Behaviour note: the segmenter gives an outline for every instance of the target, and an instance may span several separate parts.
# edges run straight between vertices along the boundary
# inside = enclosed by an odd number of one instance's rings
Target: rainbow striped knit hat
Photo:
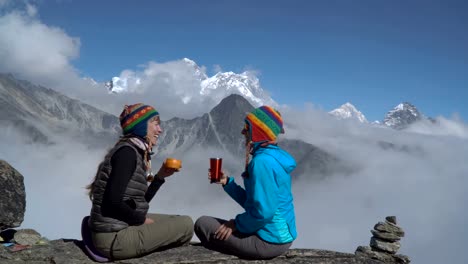
[[[148,120],[155,116],[160,115],[152,106],[142,104],[142,103],[132,105],[125,105],[125,106],[120,116],[120,121],[123,132],[123,135],[133,134],[142,138],[145,138],[147,134],[147,124]]]
[[[283,121],[281,116],[279,112],[273,108],[269,106],[261,106],[261,107],[254,109],[251,113],[247,114],[245,120],[247,124],[249,124],[249,131],[251,138],[250,140],[253,142],[276,141],[277,135],[284,132],[283,125]]]

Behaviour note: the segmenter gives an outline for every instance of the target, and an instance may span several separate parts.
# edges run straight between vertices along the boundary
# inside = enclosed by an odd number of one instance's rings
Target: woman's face
[[[155,116],[148,121],[147,138],[153,146],[156,145],[159,135],[163,132],[160,126],[160,121],[159,116]]]

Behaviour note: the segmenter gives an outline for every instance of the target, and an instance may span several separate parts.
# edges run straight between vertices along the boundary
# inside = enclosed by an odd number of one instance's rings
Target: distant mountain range
[[[15,79],[12,75],[0,74],[0,127],[4,130],[15,129],[15,134],[21,134],[27,143],[55,144],[53,135],[62,135],[70,140],[82,142],[91,146],[95,146],[97,141],[100,146],[109,147],[117,140],[121,132],[118,118],[77,100],[72,99],[50,89]],[[160,143],[155,150],[162,155],[172,155],[186,153],[198,147],[205,148],[213,148],[226,151],[241,161],[245,158],[244,139],[240,131],[243,126],[245,114],[254,108],[245,97],[232,93],[209,112],[191,120],[176,118],[161,122],[164,132],[159,139]],[[310,175],[310,177],[323,177],[340,171],[344,172],[351,170],[341,162],[337,157],[318,147],[300,140],[281,139],[278,144],[293,155],[298,163],[295,175]]]
[[[404,102],[399,104],[387,113],[382,121],[374,121],[373,124],[386,126],[395,129],[399,130],[403,129],[416,122],[421,120],[426,119],[434,122],[434,119],[427,117],[420,113],[418,109],[415,106],[408,102]],[[328,113],[339,119],[349,119],[356,120],[362,123],[368,123],[367,119],[361,112],[357,110],[355,106],[348,102],[338,108],[331,111]]]
[[[193,73],[193,78],[199,81],[200,85],[200,95],[209,97],[216,102],[220,102],[224,98],[231,94],[237,94],[242,96],[248,100],[250,104],[256,107],[263,105],[279,106],[264,90],[263,90],[257,77],[253,74],[247,71],[239,74],[232,72],[219,72],[210,77],[206,75],[205,71],[192,60],[184,58],[180,61],[184,67]],[[421,114],[415,106],[408,102],[402,102],[384,116],[383,120],[372,121],[372,125],[384,126],[400,130],[417,121],[424,119],[434,120]],[[369,123],[364,114],[357,109],[352,103],[348,102],[328,113],[339,119],[347,119],[356,120],[362,123]],[[117,93],[124,92],[127,88],[127,83],[130,82],[126,77],[114,77],[110,83],[109,81],[106,85],[110,92]],[[140,79],[130,81],[136,83],[140,83]],[[138,78],[133,76],[130,78]]]

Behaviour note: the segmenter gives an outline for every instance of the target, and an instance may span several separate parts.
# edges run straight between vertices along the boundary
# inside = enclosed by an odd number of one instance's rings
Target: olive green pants
[[[104,233],[92,232],[92,237],[93,243],[97,250],[104,256],[111,259],[126,259],[145,255],[162,248],[179,246],[190,242],[193,235],[193,220],[188,216],[157,214],[148,214],[147,217],[155,221],[153,224],[145,224],[137,226],[130,226],[117,232]]]

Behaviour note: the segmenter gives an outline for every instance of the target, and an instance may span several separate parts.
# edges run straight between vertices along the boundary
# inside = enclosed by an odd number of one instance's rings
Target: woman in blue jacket
[[[224,189],[245,211],[229,221],[208,216],[202,216],[195,222],[195,232],[203,245],[211,249],[249,259],[269,259],[280,255],[288,250],[297,236],[290,174],[296,166],[294,158],[276,144],[277,134],[284,133],[282,116],[276,110],[268,106],[262,106],[249,113],[245,119],[245,126],[242,132],[246,139],[246,169],[242,175],[245,189],[238,185],[232,177],[223,176],[220,182]],[[252,158],[249,163],[250,154]]]

